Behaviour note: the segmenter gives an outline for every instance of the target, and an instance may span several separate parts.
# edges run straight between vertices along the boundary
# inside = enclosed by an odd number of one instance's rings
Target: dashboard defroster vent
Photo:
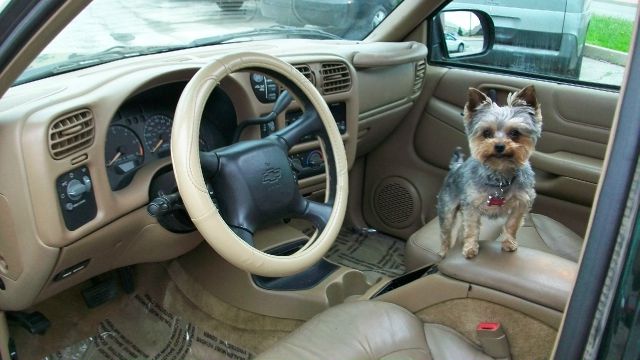
[[[325,63],[321,65],[322,89],[323,94],[333,94],[348,91],[351,87],[351,79],[349,70],[346,64],[342,63]]]
[[[424,60],[418,61],[415,66],[415,76],[413,89],[413,93],[415,94],[419,93],[422,89],[426,73],[426,62]]]
[[[313,84],[315,85],[315,81],[313,73],[311,69],[308,65],[294,65],[295,68]]]
[[[49,148],[51,155],[54,159],[61,159],[80,150],[88,147],[93,143],[94,137],[94,120],[92,112],[87,109],[82,109],[63,116],[53,121],[50,126],[49,131]]]

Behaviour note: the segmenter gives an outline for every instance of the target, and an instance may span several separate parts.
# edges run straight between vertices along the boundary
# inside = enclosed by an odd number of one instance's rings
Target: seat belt
[[[506,360],[511,360],[508,340],[503,328],[499,322],[480,322],[476,328],[476,332],[484,353],[495,359]]]

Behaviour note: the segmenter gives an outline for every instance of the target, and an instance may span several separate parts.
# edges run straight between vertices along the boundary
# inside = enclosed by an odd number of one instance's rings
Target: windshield
[[[220,43],[284,38],[361,40],[377,27],[402,0],[94,0],[50,43],[17,80],[18,84],[123,58]]]

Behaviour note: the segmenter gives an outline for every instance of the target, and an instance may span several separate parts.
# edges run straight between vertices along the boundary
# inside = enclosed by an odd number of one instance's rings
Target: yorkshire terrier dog
[[[469,88],[468,99],[464,109],[464,124],[472,156],[463,161],[464,155],[459,147],[455,150],[450,165],[450,170],[438,195],[437,209],[441,231],[441,256],[445,256],[452,242],[457,239],[458,234],[453,234],[454,222],[459,212],[462,216],[463,256],[469,259],[477,256],[479,248],[478,242],[481,216],[492,218],[506,217],[503,232],[502,250],[511,252],[517,250],[516,234],[522,223],[524,217],[531,207],[536,196],[534,188],[534,174],[529,162],[529,158],[541,133],[542,121],[540,106],[536,99],[534,86],[528,86],[517,92],[508,94],[506,106],[499,106],[478,89]]]

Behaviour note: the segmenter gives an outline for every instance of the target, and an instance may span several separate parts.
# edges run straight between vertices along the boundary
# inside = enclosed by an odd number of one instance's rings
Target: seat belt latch
[[[509,343],[508,342],[507,337],[500,323],[496,322],[480,322],[476,328],[476,332],[484,352],[491,357],[499,359],[510,359]]]

